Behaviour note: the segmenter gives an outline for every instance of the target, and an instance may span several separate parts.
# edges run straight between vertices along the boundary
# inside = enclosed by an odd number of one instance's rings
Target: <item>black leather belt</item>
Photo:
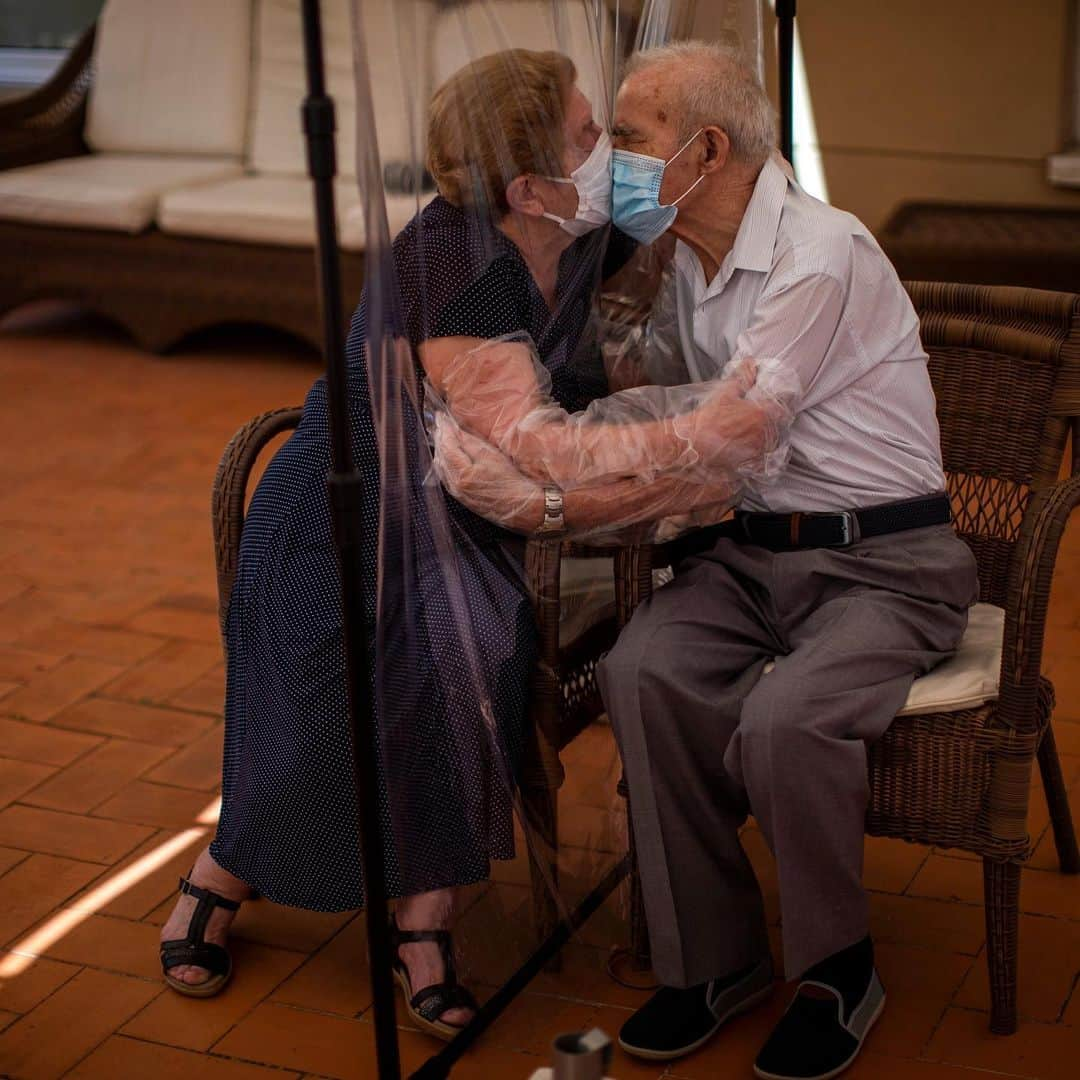
[[[756,513],[736,511],[733,520],[724,523],[723,534],[737,541],[763,547],[775,551],[787,551],[821,547],[845,548],[862,539],[907,530],[945,524],[953,520],[949,495],[943,493],[894,502],[857,510],[834,512]]]

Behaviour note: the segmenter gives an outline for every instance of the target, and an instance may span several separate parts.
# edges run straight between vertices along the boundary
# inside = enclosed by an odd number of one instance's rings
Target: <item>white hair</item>
[[[668,83],[672,107],[677,110],[678,141],[686,141],[704,126],[715,126],[724,130],[729,138],[733,159],[755,165],[761,165],[777,145],[776,113],[766,93],[737,50],[723,45],[699,41],[679,41],[644,50],[632,55],[623,74],[628,77],[660,65],[671,68],[672,77]]]

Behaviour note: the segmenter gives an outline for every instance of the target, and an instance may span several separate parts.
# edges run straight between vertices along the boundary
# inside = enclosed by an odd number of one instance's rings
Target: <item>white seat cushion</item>
[[[240,164],[236,160],[168,155],[131,155],[102,153],[76,157],[0,172],[0,218],[46,225],[69,226],[139,232],[152,223],[161,195],[174,188],[218,180],[240,172]]]
[[[316,234],[311,180],[303,176],[239,176],[220,183],[173,191],[162,199],[158,216],[158,225],[166,232],[239,241],[309,247],[315,243]],[[335,199],[341,248],[354,251],[364,249],[364,214],[355,180],[344,178],[335,184]],[[389,196],[387,200],[391,233],[396,234],[416,212],[416,199],[409,196]]]
[[[219,183],[174,191],[162,199],[158,215],[158,225],[167,232],[232,240],[293,246],[311,246],[315,240],[315,230],[312,185],[307,178],[300,176],[242,176]],[[335,186],[335,199],[340,230],[348,209],[359,200],[355,182],[341,180]]]
[[[385,199],[390,238],[393,239],[416,214],[418,207],[422,210],[434,197],[434,193],[420,194],[418,203],[416,195],[386,194]],[[366,248],[364,213],[364,206],[362,202],[358,202],[348,208],[341,232],[342,247],[351,250],[361,250]]]
[[[979,706],[998,697],[1005,619],[1005,610],[992,605],[980,603],[973,606],[969,613],[968,625],[956,654],[913,683],[905,705],[898,715],[904,716],[956,711]]]
[[[611,81],[604,71],[602,57],[612,55],[610,13],[601,5],[599,20],[594,20],[592,3],[553,4],[548,0],[504,0],[496,5],[484,0],[471,0],[466,3],[448,5],[441,11],[432,37],[435,44],[432,63],[435,86],[480,56],[507,48],[562,51],[574,61],[578,74],[578,86],[591,103],[596,121],[606,126],[606,103]]]
[[[970,608],[968,625],[956,654],[935,667],[930,673],[915,680],[904,706],[897,715],[906,716],[955,711],[976,707],[998,698],[1005,615],[1004,609],[988,604],[979,603]],[[770,662],[764,669],[766,674],[776,666]]]
[[[104,152],[201,154],[218,156],[243,155],[251,59],[251,0],[108,0],[98,22],[94,48],[95,78],[88,105],[86,139],[90,148]]]

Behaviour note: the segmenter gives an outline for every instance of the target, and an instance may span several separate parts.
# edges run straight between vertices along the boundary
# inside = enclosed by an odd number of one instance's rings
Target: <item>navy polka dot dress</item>
[[[366,347],[369,299],[366,293],[353,319],[347,348],[352,450],[364,480],[364,610],[379,738],[380,797],[391,897],[471,883],[488,877],[490,860],[513,857],[512,776],[524,746],[529,685],[536,656],[534,623],[519,565],[522,542],[424,484],[417,406],[405,389],[390,404],[402,451],[380,461],[369,395]],[[219,864],[275,902],[316,910],[349,910],[363,905],[356,805],[351,770],[339,583],[325,484],[330,458],[326,383],[321,377],[308,394],[299,428],[271,461],[253,497],[243,532],[239,567],[227,619],[228,658],[222,813],[210,852]],[[607,391],[597,352],[585,334],[603,237],[595,233],[579,240],[562,255],[555,312],[551,313],[513,243],[439,197],[405,228],[392,245],[398,297],[380,318],[414,343],[448,334],[487,337],[528,331],[552,377],[554,398],[573,411]],[[383,588],[377,597],[376,556],[382,551]],[[463,627],[452,612],[462,596],[467,610]],[[459,591],[447,587],[448,574],[462,583]]]

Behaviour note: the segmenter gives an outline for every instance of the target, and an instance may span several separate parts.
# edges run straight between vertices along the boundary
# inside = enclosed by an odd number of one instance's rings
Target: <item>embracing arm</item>
[[[488,341],[472,338],[445,338],[427,342],[418,350],[431,384],[455,423],[504,452],[526,476],[568,491],[624,479],[646,481],[670,472],[711,484],[721,471],[738,472],[776,444],[789,413],[773,394],[747,395],[758,373],[752,361],[732,366],[726,376],[706,383],[632,388],[595,401],[581,413],[569,414],[549,397],[550,381],[528,339],[509,337]]]

